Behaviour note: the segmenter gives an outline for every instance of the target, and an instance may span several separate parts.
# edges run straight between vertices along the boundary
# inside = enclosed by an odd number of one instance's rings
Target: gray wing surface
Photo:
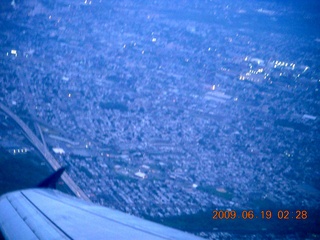
[[[185,240],[198,239],[202,239],[193,235],[127,214],[122,212],[90,203],[65,194],[53,189],[30,189],[13,192],[3,195],[0,199],[0,227],[3,234],[6,239],[181,239]]]

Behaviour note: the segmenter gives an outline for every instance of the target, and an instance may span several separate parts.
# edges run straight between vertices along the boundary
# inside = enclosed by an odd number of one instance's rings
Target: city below
[[[213,239],[217,236],[232,236],[232,232],[219,235],[219,226],[213,224],[213,210],[256,211],[261,217],[261,211],[275,210],[309,211],[310,228],[304,234],[320,234],[314,228],[320,221],[312,218],[319,211],[320,197],[319,131],[320,87],[320,36],[311,24],[318,15],[310,10],[306,12],[293,5],[271,1],[200,1],[181,2],[176,6],[168,1],[107,1],[67,0],[49,1],[33,0],[7,3],[0,14],[1,25],[0,40],[0,146],[14,158],[31,153],[42,155],[53,169],[63,166],[69,167],[64,180],[76,196],[138,216],[159,221],[206,213],[208,227],[204,230],[189,230],[200,236]],[[287,238],[300,239],[302,233],[295,233],[294,226],[300,225],[298,220],[290,220],[293,224],[288,228]],[[264,233],[266,227],[256,227]]]

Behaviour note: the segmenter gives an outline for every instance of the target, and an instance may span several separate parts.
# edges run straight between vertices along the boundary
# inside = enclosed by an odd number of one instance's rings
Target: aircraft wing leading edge
[[[202,239],[193,235],[127,214],[122,212],[90,203],[65,194],[59,191],[51,189],[29,189],[14,192],[3,195],[0,199],[0,229],[6,239],[181,239],[185,240],[198,239]]]

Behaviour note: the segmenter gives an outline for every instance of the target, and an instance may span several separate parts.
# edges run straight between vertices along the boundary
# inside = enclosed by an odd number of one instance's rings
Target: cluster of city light
[[[13,154],[27,153],[28,151],[28,149],[24,148],[22,149],[13,149],[12,153],[13,151]]]
[[[84,3],[85,5],[89,5],[87,4],[91,5],[92,3],[92,1],[85,0]]]
[[[243,80],[242,81],[247,79],[248,80],[253,80],[249,77],[252,76],[254,74],[258,75],[259,74],[264,72],[264,70],[265,69],[261,68],[257,70],[248,70],[250,71],[244,74],[246,75],[241,74],[239,77],[239,80]],[[266,79],[268,75],[269,74],[265,73],[263,78]]]
[[[264,72],[264,70],[265,69],[261,68],[257,70],[256,71],[251,69],[251,71],[250,69],[248,73],[245,74],[248,76],[252,74],[258,74]]]
[[[279,61],[275,61],[273,62],[274,64],[274,68],[281,67],[288,67],[292,69],[293,71],[295,68],[296,64],[292,63],[283,62]]]
[[[288,157],[292,157],[294,156],[290,153],[286,151],[283,153]]]
[[[245,76],[241,75],[240,74],[239,80],[245,80],[247,78]]]
[[[17,56],[17,50],[13,49],[10,51],[10,54],[15,56],[16,58]],[[9,52],[7,52],[6,55],[9,56]]]

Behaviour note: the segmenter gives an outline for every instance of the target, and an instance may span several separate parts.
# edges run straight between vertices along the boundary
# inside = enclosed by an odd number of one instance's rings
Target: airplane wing
[[[200,238],[190,234],[149,221],[115,210],[90,203],[63,193],[57,190],[51,189],[35,189],[21,190],[3,195],[0,199],[0,229],[5,239],[107,239],[179,239],[188,240]]]

